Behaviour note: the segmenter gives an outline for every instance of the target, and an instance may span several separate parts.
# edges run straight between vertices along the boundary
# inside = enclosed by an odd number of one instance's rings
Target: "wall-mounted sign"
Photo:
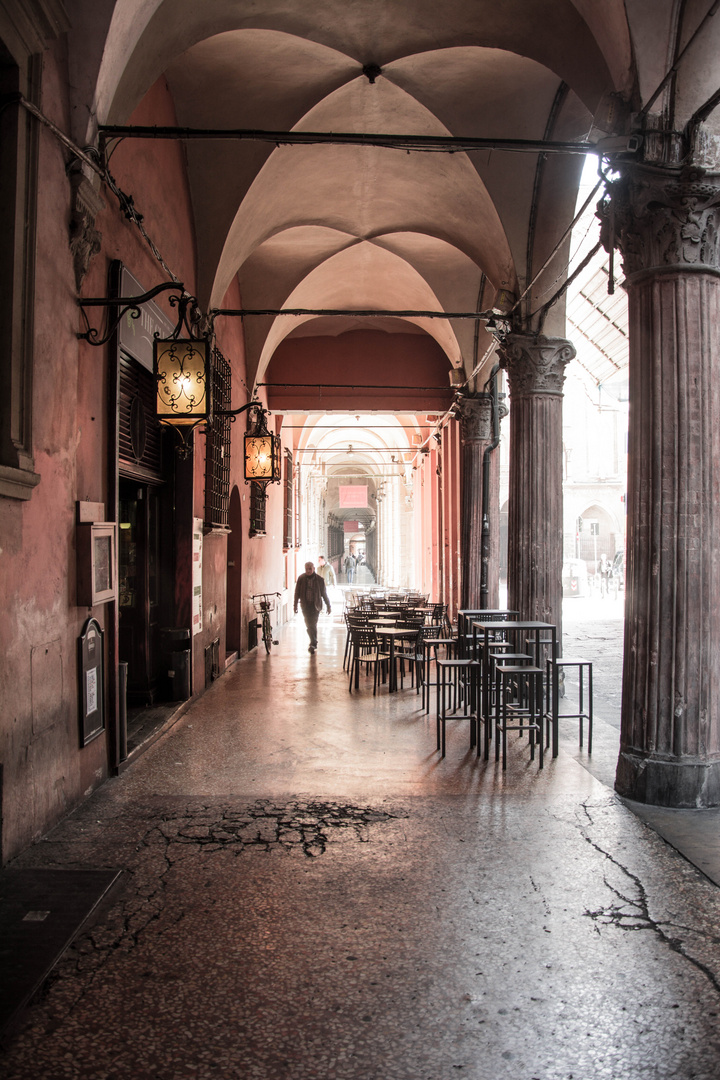
[[[85,624],[79,640],[80,714],[80,744],[82,748],[105,730],[104,713],[104,656],[103,631],[95,618],[89,618]]]
[[[367,501],[367,485],[339,485],[339,504],[340,508],[366,508],[368,504]]]

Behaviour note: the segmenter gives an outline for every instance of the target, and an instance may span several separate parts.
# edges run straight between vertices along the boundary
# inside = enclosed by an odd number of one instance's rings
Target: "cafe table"
[[[485,621],[505,620],[518,617],[519,611],[507,609],[459,609],[457,613],[459,649],[459,655],[465,654],[468,639],[472,633],[472,624],[475,619],[481,619]]]
[[[489,621],[473,619],[473,657],[481,661],[481,720],[486,724],[490,723],[491,700],[490,672],[488,658],[489,651],[496,642],[494,636],[501,633],[513,639],[516,652],[520,652],[518,637],[527,632],[531,632],[534,638],[535,666],[544,668],[541,659],[542,649],[546,644],[550,644],[552,660],[557,659],[557,626],[543,621],[503,619]],[[559,692],[557,666],[554,662],[551,667],[553,673],[551,690],[552,740],[552,756],[557,757],[559,750],[558,728]]]

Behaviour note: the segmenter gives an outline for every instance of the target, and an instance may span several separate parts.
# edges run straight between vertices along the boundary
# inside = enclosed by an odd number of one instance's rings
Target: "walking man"
[[[326,605],[328,614],[332,612],[323,578],[315,572],[314,564],[310,562],[305,562],[305,572],[298,577],[296,584],[294,596],[294,612],[297,613],[299,603],[301,607],[310,641],[308,651],[312,654],[317,650],[317,626],[319,614],[322,609],[323,601]]]
[[[336,585],[336,576],[333,567],[328,563],[326,563],[324,556],[320,555],[318,559],[318,564],[316,573],[322,577],[325,582],[327,588],[334,588]]]

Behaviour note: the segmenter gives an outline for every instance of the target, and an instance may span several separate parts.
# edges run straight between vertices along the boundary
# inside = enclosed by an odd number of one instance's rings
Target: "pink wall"
[[[44,127],[40,133],[34,344],[33,437],[35,468],[42,479],[27,502],[3,498],[0,516],[0,579],[4,618],[0,622],[0,760],[3,766],[3,815],[2,858],[5,862],[53,824],[108,775],[115,701],[108,694],[107,731],[84,748],[79,747],[77,641],[84,623],[91,613],[108,632],[114,624],[114,604],[99,605],[91,611],[76,603],[76,502],[102,502],[106,519],[114,518],[108,376],[109,347],[93,348],[75,336],[81,325],[69,238],[72,198],[63,148]],[[171,141],[121,145],[113,155],[111,169],[121,189],[131,194],[166,262],[191,292],[194,288],[196,259],[194,228],[182,146]],[[105,204],[94,225],[102,237],[102,251],[92,260],[81,290],[84,297],[106,297],[110,263],[118,258],[147,289],[168,278],[135,227],[125,220],[113,195],[104,187],[100,192]],[[219,633],[224,657],[227,536],[213,533],[205,539],[204,602],[207,623],[194,642],[195,689],[204,683],[203,649]],[[243,541],[242,591],[246,593],[276,586],[284,574],[282,547],[282,492],[276,486],[270,494],[268,538]],[[63,129],[70,127],[61,47],[44,57],[43,109]],[[246,374],[241,323],[229,319],[219,329],[219,344],[234,366],[235,405],[246,401],[240,380]],[[139,123],[174,124],[175,114],[166,83],[159,79],[130,119]],[[189,540],[193,513],[202,517],[204,492],[204,439],[197,434],[192,492],[187,500],[185,535]],[[249,492],[242,481],[242,436],[245,426],[242,418],[233,428],[233,479],[243,496]],[[189,562],[180,575],[179,600],[189,605]],[[227,296],[228,306],[241,306],[236,284]],[[247,499],[243,504],[243,531],[248,528]],[[91,317],[96,326],[103,316],[96,310]],[[166,300],[157,301],[171,315]],[[247,642],[247,618],[242,639]]]
[[[75,450],[79,443],[104,429],[102,358],[96,358],[95,374],[101,383],[94,388],[78,379],[77,310],[72,262],[68,241],[70,186],[65,176],[65,154],[50,134],[40,132],[34,345],[33,436],[35,470],[42,478],[28,502],[3,499],[0,511],[0,591],[3,597],[3,618],[0,622],[0,759],[4,768],[2,857],[5,861],[67,811],[85,791],[103,778],[106,764],[105,742],[101,737],[79,753],[76,642],[88,612],[75,605],[75,500],[102,496],[103,454],[93,469],[78,470]],[[43,105],[61,126],[67,122],[62,75],[51,53],[45,63]]]
[[[445,410],[452,400],[448,377],[449,361],[435,340],[426,335],[410,334],[390,334],[375,330],[354,330],[335,336],[286,338],[279,346],[269,365],[263,381],[276,385],[268,390],[268,400],[274,408],[314,409],[330,407],[345,410],[395,409],[407,412]],[[320,395],[316,389],[295,390],[276,384],[324,384]],[[388,389],[361,391],[363,386],[389,386],[398,386],[397,392]],[[335,390],[328,384],[352,385],[351,391]],[[421,387],[438,387],[436,392],[413,389]]]

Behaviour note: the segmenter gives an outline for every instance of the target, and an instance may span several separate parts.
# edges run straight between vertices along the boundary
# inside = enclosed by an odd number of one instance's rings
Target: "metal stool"
[[[454,649],[456,639],[447,637],[430,637],[422,640],[423,651],[423,684],[422,701],[427,714],[430,710],[430,703],[431,687],[437,685],[437,679],[433,682],[431,678],[431,663],[438,660],[438,648],[445,647],[447,658]]]
[[[518,731],[522,734],[527,730],[529,735],[531,758],[534,762],[536,742],[539,750],[539,767],[543,768],[544,761],[543,732],[544,722],[543,699],[543,668],[518,664],[497,664],[496,677],[495,761],[499,760],[502,747],[502,769],[507,769],[507,731]],[[485,737],[487,758],[488,748],[488,731],[486,726]],[[508,719],[515,719],[519,722],[515,724],[508,723]]]
[[[460,673],[468,676],[471,693],[466,696],[463,703],[463,717],[470,717],[470,748],[477,746],[479,757],[479,742],[478,717],[476,707],[478,662],[470,659],[445,659],[436,657],[437,676],[436,687],[437,710],[436,717],[437,749],[441,751],[441,757],[445,757],[446,741],[447,698],[449,689],[454,691],[455,707],[457,707],[456,679]],[[472,702],[473,711],[468,714],[468,706]]]
[[[553,724],[559,724],[560,715],[564,718],[574,718],[579,720],[579,747],[583,748],[583,721],[587,719],[588,741],[588,755],[592,752],[593,699],[592,684],[592,662],[578,657],[571,658],[561,657],[553,661],[548,657],[547,666],[548,687],[550,686],[552,671],[552,663],[561,670],[567,667],[574,667],[578,669],[579,690],[578,712],[558,714],[554,717],[548,701],[546,701],[546,716],[549,721],[552,715]],[[588,687],[587,691],[588,705],[587,711],[584,707],[584,674],[587,668]]]

